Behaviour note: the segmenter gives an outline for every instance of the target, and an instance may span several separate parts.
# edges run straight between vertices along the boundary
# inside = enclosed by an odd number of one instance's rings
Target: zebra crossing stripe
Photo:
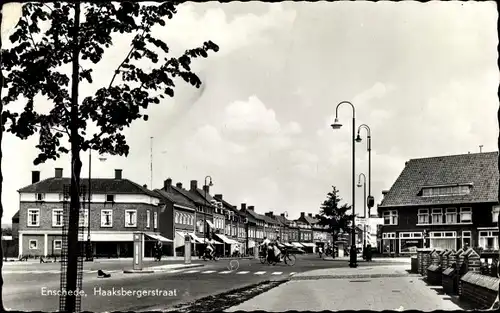
[[[248,271],[241,271],[237,273],[235,274],[246,274],[250,272]]]
[[[256,272],[253,274],[258,275],[262,275],[266,273],[266,271],[258,271],[260,272]]]
[[[186,273],[196,273],[200,271],[198,270],[190,270],[188,271],[184,272]]]
[[[219,272],[219,274],[228,274],[232,272],[233,271],[223,271]]]
[[[214,271],[209,271],[211,270],[202,272],[200,273],[204,274],[208,274],[216,272]]]
[[[280,275],[284,272],[273,272],[272,275]]]

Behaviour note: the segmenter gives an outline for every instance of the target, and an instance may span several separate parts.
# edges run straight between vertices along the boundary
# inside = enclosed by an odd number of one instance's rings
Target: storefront
[[[454,231],[450,232],[430,232],[429,234],[430,244],[430,248],[434,249],[443,250],[447,249],[448,250],[457,250],[457,233]]]
[[[425,247],[424,246],[424,242],[423,235],[421,232],[403,232],[399,233],[399,253],[402,254],[407,254],[416,253],[416,249]]]
[[[382,233],[382,253],[385,254],[395,254],[397,251],[397,243],[396,234],[395,232],[393,233]]]

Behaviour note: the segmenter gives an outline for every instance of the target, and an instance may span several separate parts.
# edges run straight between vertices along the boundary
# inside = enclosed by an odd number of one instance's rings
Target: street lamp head
[[[358,182],[357,187],[361,187],[364,186],[360,183],[362,182]]]
[[[356,138],[355,141],[359,143],[362,142],[362,138],[361,138],[359,133],[358,133]]]
[[[213,186],[213,184],[211,180],[209,183],[209,186]]]
[[[334,129],[340,129],[342,126],[342,124],[340,124],[338,118],[335,118],[334,123],[330,126]]]

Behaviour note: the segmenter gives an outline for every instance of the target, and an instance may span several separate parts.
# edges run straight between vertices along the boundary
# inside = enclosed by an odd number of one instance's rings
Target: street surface
[[[228,260],[208,261],[193,260],[194,264],[206,264],[202,267],[147,274],[124,274],[122,269],[130,269],[132,260],[125,262],[121,261],[96,263],[85,263],[84,269],[83,290],[86,296],[82,296],[82,309],[95,312],[142,310],[155,307],[163,309],[174,305],[192,301],[197,299],[268,280],[281,280],[297,273],[324,268],[340,268],[349,266],[347,261],[327,261],[319,259],[317,255],[299,255],[294,266],[280,264],[273,266],[262,264],[258,260],[240,259],[236,262]],[[61,276],[57,273],[61,265],[57,263],[40,264],[19,262],[15,264],[11,264],[4,268],[4,304],[6,308],[17,310],[58,311],[59,296],[42,295],[42,288],[49,290],[58,290]],[[104,296],[94,292],[114,289],[137,290],[165,290],[170,294],[162,296],[147,295],[139,298],[135,296]],[[107,272],[111,272],[112,276],[106,279],[98,278],[96,272],[99,268]],[[183,263],[179,261],[147,262],[145,266],[157,266],[162,264]]]

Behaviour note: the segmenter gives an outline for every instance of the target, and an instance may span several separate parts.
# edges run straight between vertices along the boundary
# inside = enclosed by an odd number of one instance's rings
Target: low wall
[[[468,272],[460,279],[462,288],[460,296],[460,299],[465,301],[470,302],[477,306],[477,309],[483,309],[490,308],[493,304],[498,294],[500,279],[479,274],[472,272]]]

